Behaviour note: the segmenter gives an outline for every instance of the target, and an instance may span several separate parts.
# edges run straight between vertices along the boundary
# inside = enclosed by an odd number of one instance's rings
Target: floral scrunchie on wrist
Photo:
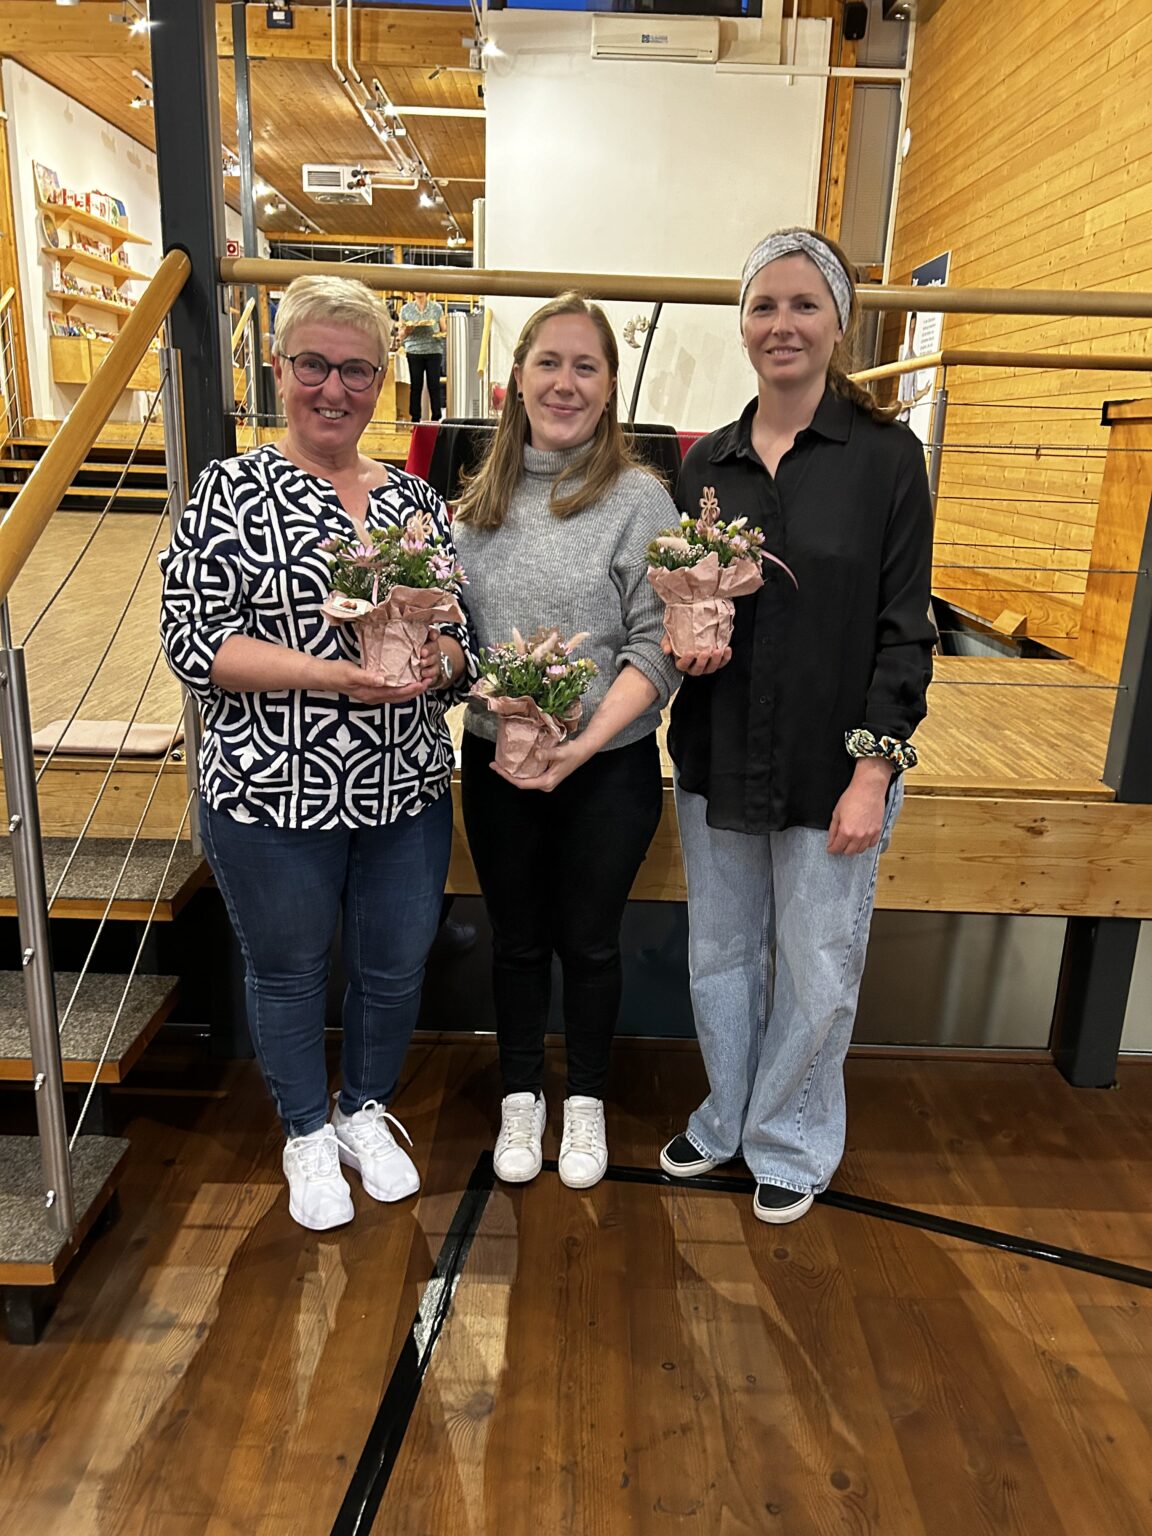
[[[845,745],[848,753],[852,758],[883,757],[892,763],[897,772],[917,766],[918,756],[915,747],[909,742],[885,735],[878,737],[865,728],[858,728],[845,733]]]

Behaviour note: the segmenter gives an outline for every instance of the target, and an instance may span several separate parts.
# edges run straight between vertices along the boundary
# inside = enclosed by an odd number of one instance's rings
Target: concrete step
[[[63,1079],[69,1083],[120,1083],[176,1005],[179,978],[175,976],[136,975],[124,998],[125,976],[90,972],[84,976],[60,1038]],[[0,1081],[31,1081],[33,1077],[24,977],[21,972],[0,972]],[[60,971],[55,978],[58,1015],[63,1017],[77,987],[78,973]],[[119,1008],[120,1012],[104,1062],[99,1063]]]

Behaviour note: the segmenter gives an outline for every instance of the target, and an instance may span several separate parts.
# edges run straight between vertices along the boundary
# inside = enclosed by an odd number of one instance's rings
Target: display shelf
[[[48,290],[47,297],[63,305],[82,305],[122,316],[131,314],[132,305],[120,304],[94,296],[61,290]]]
[[[99,256],[76,247],[54,247],[44,244],[41,248],[42,254],[53,258],[64,264],[78,264],[112,276],[118,283],[131,280],[148,281],[150,275]]]
[[[52,379],[55,383],[66,385],[84,385],[90,380],[111,347],[111,342],[83,337],[66,337],[52,336],[50,340],[50,358]],[[160,377],[159,353],[149,350],[129,380],[127,389],[153,392],[159,388]]]
[[[38,210],[51,216],[59,223],[73,223],[97,232],[114,244],[134,243],[144,245],[152,245],[150,240],[133,232],[127,228],[96,217],[85,210],[54,203],[47,203],[38,198],[37,203]]]

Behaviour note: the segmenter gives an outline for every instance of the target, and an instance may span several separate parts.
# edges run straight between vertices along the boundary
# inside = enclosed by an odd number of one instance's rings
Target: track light
[[[431,208],[435,206],[435,199],[426,188],[422,188],[419,195],[419,205],[424,208]]]

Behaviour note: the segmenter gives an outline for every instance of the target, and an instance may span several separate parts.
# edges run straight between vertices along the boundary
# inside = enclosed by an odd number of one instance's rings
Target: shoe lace
[[[506,1147],[531,1147],[535,1138],[535,1105],[525,1107],[504,1108],[502,1115],[502,1122],[499,1140]]]
[[[603,1140],[602,1125],[602,1114],[599,1110],[577,1109],[570,1108],[567,1115],[563,1137],[564,1149],[575,1152],[593,1154],[599,1152]]]
[[[330,1179],[339,1173],[339,1160],[335,1137],[322,1135],[307,1139],[297,1148],[297,1160],[301,1171],[307,1179]]]
[[[386,1122],[395,1127],[408,1143],[412,1147],[412,1139],[400,1121],[394,1116],[379,1101],[371,1100],[362,1105],[356,1128],[358,1135],[375,1146],[377,1150],[393,1149],[396,1145],[396,1140]]]

